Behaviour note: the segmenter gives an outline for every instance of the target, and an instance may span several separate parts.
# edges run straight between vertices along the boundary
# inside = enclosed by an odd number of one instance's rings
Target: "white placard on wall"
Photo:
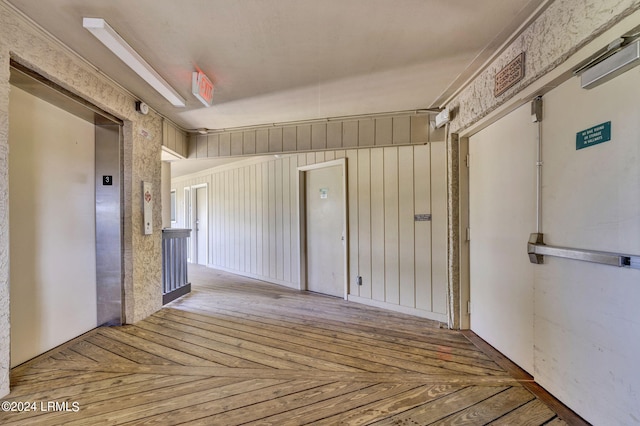
[[[143,208],[144,230],[144,235],[149,235],[153,233],[153,229],[152,225],[153,221],[152,213],[153,207],[153,199],[152,184],[149,182],[143,182]]]

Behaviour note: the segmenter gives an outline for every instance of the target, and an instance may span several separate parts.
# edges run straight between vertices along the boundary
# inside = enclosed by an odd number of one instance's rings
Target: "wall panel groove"
[[[371,172],[371,185],[372,189],[371,194],[371,251],[372,263],[371,280],[372,292],[371,296],[373,300],[385,301],[385,242],[384,233],[385,229],[384,206],[384,165],[383,148],[377,148],[371,150],[370,168]]]
[[[400,147],[398,150],[398,192],[399,210],[398,214],[399,236],[399,268],[400,298],[399,302],[401,306],[415,307],[415,261],[414,238],[415,234],[414,217],[414,166],[413,162],[414,154],[414,147]]]
[[[239,129],[213,132],[208,135],[191,134],[188,141],[189,148],[184,155],[193,158],[236,156],[246,156],[269,153],[287,153],[332,150],[361,147],[423,144],[444,139],[444,129],[431,130],[429,126],[429,113],[414,113],[399,113],[372,117],[346,118],[342,120],[316,121],[309,123],[272,125],[243,130]],[[166,134],[172,134],[171,129],[167,126]],[[209,140],[208,150],[204,148]],[[175,138],[181,137],[175,132]],[[167,135],[167,144],[170,143]]]
[[[399,226],[398,208],[399,204],[398,191],[398,148],[384,148],[384,229],[385,265],[385,301],[394,304],[399,304],[399,258],[398,254],[399,246],[399,236],[398,232]]]

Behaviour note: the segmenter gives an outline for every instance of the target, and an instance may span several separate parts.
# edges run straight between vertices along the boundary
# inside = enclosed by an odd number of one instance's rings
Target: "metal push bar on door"
[[[640,269],[640,256],[588,250],[551,246],[545,245],[543,241],[543,234],[533,233],[530,237],[527,248],[531,263],[540,264],[544,263],[544,255],[588,262],[620,267],[626,267],[636,269]]]

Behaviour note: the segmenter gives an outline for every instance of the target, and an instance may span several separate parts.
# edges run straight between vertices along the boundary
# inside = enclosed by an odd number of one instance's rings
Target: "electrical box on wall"
[[[143,213],[144,235],[151,235],[153,232],[153,225],[152,227],[153,219],[153,201],[152,184],[149,182],[143,182]]]

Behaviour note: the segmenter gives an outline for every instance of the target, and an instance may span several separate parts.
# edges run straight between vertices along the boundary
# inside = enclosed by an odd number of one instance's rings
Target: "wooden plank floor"
[[[155,425],[189,424],[200,425],[432,425],[484,424],[499,425],[567,425],[549,406],[555,406],[529,392],[530,378],[507,373],[495,356],[487,356],[462,333],[440,328],[440,323],[346,302],[339,299],[296,291],[200,267],[189,267],[194,292],[170,304],[147,319],[134,325],[96,329],[11,371],[12,393],[2,401],[31,404],[32,411],[0,412],[0,424],[57,425]],[[575,424],[575,418],[564,418]]]

